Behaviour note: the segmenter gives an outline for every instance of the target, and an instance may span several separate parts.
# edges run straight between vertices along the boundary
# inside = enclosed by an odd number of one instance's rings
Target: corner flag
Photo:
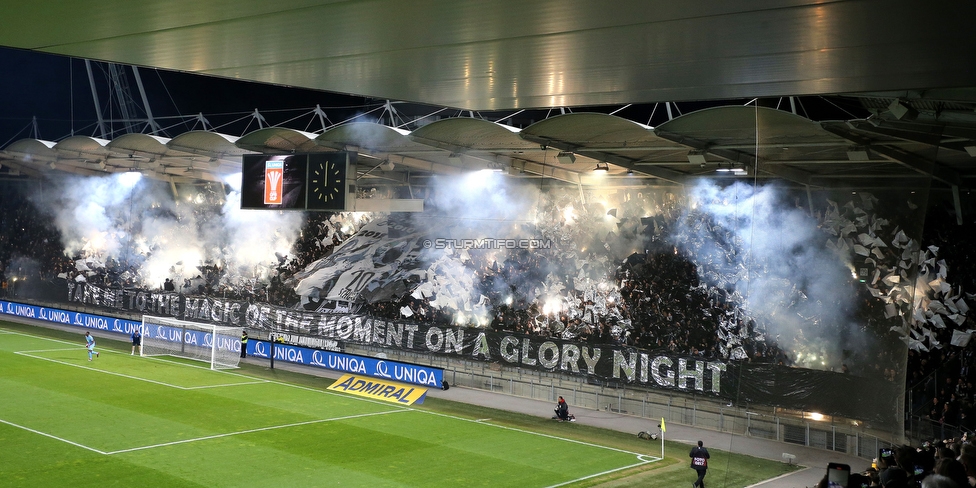
[[[662,416],[660,425],[661,433],[661,458],[664,459],[665,455],[665,446],[664,441],[666,429],[665,420]]]

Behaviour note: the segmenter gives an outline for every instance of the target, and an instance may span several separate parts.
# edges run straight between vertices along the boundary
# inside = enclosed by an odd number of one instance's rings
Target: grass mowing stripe
[[[656,461],[643,461],[645,462],[636,463],[631,465],[613,469],[578,478],[554,485],[550,485],[545,488],[555,488],[572,484],[621,471],[641,466]]]
[[[611,450],[633,455],[639,457],[643,456],[647,457],[647,455],[625,450],[577,440],[516,428],[492,423],[485,421],[464,418],[442,413],[423,410],[417,410],[421,412],[479,424],[503,429],[515,431],[527,434],[545,437],[558,440],[576,443],[588,446]],[[647,461],[652,462],[662,459],[658,457],[650,456],[654,458],[654,461]]]
[[[775,477],[761,481],[761,482],[749,485],[743,488],[753,488],[764,485],[771,482],[793,475],[805,470],[815,469],[811,467],[801,466],[802,469],[800,469],[797,471],[785,473]]]
[[[206,440],[245,434],[307,425],[334,421],[338,421],[371,416],[405,412],[402,410],[391,410],[391,411],[367,413],[334,418],[316,420],[273,426],[251,429],[240,431],[213,435],[158,444],[108,452],[102,454],[110,455],[162,447]]]
[[[219,388],[237,386],[259,384],[267,383],[267,380],[259,380],[257,381],[231,383],[212,385],[208,385],[189,387],[180,387],[183,389],[188,390],[192,390],[212,388]]]
[[[15,351],[14,354],[55,363],[63,365],[92,371],[126,378],[156,384],[162,386],[183,390],[189,389],[189,388],[149,379],[111,371],[104,370],[87,366],[74,364],[67,362],[54,359],[37,356],[23,352]]]
[[[18,351],[14,351],[15,354],[30,353],[52,352],[69,351],[76,351],[76,348],[60,348],[58,349],[40,349],[36,350]]]
[[[318,386],[320,381],[279,382],[280,373],[255,371],[256,375],[216,371],[242,380],[249,387],[197,389],[198,395],[184,396],[197,386],[173,388],[173,383],[184,386],[195,370],[213,379],[208,368],[160,358],[130,359],[115,346],[112,356],[93,367],[83,367],[82,359],[60,349],[36,357],[47,361],[24,361],[17,363],[18,379],[27,386],[32,374],[58,379],[60,366],[42,366],[50,361],[77,367],[71,378],[35,386],[52,390],[80,382],[101,395],[74,395],[94,406],[99,401],[137,414],[120,413],[105,418],[133,420],[120,423],[118,442],[162,428],[170,433],[132,445],[99,445],[110,453],[122,463],[164,467],[189,484],[209,480],[213,486],[236,486],[232,456],[223,468],[208,461],[226,458],[214,452],[217,447],[250,456],[258,452],[278,460],[285,453],[294,462],[273,471],[283,476],[274,482],[333,479],[369,481],[376,486],[505,486],[563,486],[568,483],[591,483],[594,478],[644,465],[658,460],[629,450],[601,445],[599,438],[577,440],[561,436],[563,431],[546,434],[534,431],[530,425],[507,426],[488,421],[494,415],[477,415],[477,419],[431,411],[427,406],[414,408],[327,391]],[[430,474],[429,462],[444,456],[463,456],[464,462],[455,462],[447,473]],[[377,413],[364,415],[366,404],[384,409],[383,413],[418,412],[421,417],[391,417]],[[86,371],[111,372],[99,368],[111,368],[122,372],[113,376],[135,377],[139,383],[119,382],[111,375],[92,375]],[[554,465],[550,459],[552,452],[571,453],[572,460]],[[37,341],[63,342],[84,351],[81,345],[28,334],[20,334]],[[216,471],[204,473],[192,468],[205,458]],[[85,402],[77,403],[81,415],[105,415],[104,409],[84,413]],[[25,349],[41,349],[6,338],[8,349],[15,343]],[[252,481],[266,486],[272,479],[263,474]],[[355,425],[330,420],[361,418]],[[101,438],[107,441],[111,426],[105,423]],[[32,418],[30,408],[19,408],[24,419]],[[241,437],[237,434],[250,432],[267,434]],[[194,412],[179,413],[180,404],[190,409]],[[165,385],[154,382],[148,378],[163,378]],[[335,445],[336,449],[324,450],[323,445]],[[162,363],[183,368],[162,367]],[[139,396],[131,398],[133,387]],[[217,443],[193,441],[211,439]]]
[[[359,401],[389,406],[388,402],[359,397],[327,390],[314,388],[273,380],[269,380],[249,375],[229,371],[219,370],[212,370],[208,367],[205,367],[178,361],[169,360],[164,357],[150,356],[144,356],[143,359],[162,362],[181,366],[189,368],[194,368],[254,380],[253,384],[264,382],[328,395],[332,395],[347,398],[352,398]],[[8,333],[43,341],[47,341],[73,345],[76,343],[14,331],[7,331]],[[65,350],[75,350],[73,349],[62,349]],[[84,348],[84,345],[79,346]]]
[[[75,345],[81,347],[85,347],[85,346],[76,342],[71,342],[57,339],[53,339],[48,337],[39,336],[16,331],[12,331],[6,330],[5,332],[9,334],[32,338],[34,339],[65,344]]]
[[[104,455],[107,453],[97,449],[93,448],[50,434],[33,429],[11,422],[0,419],[0,423],[2,423],[14,427],[30,432],[53,439],[78,447]]]

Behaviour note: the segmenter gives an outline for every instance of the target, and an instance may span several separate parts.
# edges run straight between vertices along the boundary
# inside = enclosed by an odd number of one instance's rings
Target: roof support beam
[[[935,162],[897,148],[885,145],[872,145],[874,141],[870,138],[856,133],[845,123],[825,122],[821,124],[824,129],[857,145],[870,147],[871,151],[891,161],[898,163],[923,175],[934,179],[950,186],[957,186],[962,182],[959,174]]]
[[[761,164],[762,161],[752,154],[740,150],[715,148],[710,146],[707,142],[691,138],[678,134],[665,131],[655,130],[655,134],[662,138],[667,139],[692,149],[702,151],[732,162],[746,165],[750,167],[752,171],[760,171],[804,185],[811,185],[811,175],[807,172],[791,168]]]
[[[636,164],[637,160],[631,159],[616,155],[608,154],[598,150],[589,150],[581,149],[580,146],[568,142],[548,138],[534,137],[523,134],[522,137],[527,140],[538,143],[543,146],[557,149],[561,151],[573,152],[596,160],[614,164],[629,170],[639,171],[647,175],[674,183],[684,185],[688,178],[687,175],[674,171],[660,168],[650,169],[643,167],[638,168]]]
[[[862,120],[863,121],[849,121],[848,125],[858,130],[877,134],[912,142],[916,142],[942,148],[966,152],[965,146],[973,146],[976,139],[976,131],[966,128],[951,128],[943,124],[926,124],[897,122],[884,120],[874,123]]]

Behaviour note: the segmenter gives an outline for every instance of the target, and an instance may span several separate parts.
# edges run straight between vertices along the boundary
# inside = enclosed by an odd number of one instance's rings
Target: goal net
[[[204,361],[210,363],[211,369],[226,369],[238,367],[240,359],[240,327],[228,327],[187,321],[166,317],[143,316],[142,329],[142,356],[168,355]]]

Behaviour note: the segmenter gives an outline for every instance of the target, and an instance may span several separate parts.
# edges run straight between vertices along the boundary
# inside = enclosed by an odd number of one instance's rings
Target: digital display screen
[[[847,488],[850,474],[848,469],[834,468],[828,470],[828,488]]]
[[[329,152],[289,155],[244,155],[242,165],[241,208],[248,209],[345,211],[353,208],[354,190],[354,178],[350,180],[350,169],[354,163],[354,155],[346,152]]]
[[[242,165],[241,208],[248,209],[305,209],[305,201],[308,155],[291,155],[287,156],[269,155],[244,155]]]

